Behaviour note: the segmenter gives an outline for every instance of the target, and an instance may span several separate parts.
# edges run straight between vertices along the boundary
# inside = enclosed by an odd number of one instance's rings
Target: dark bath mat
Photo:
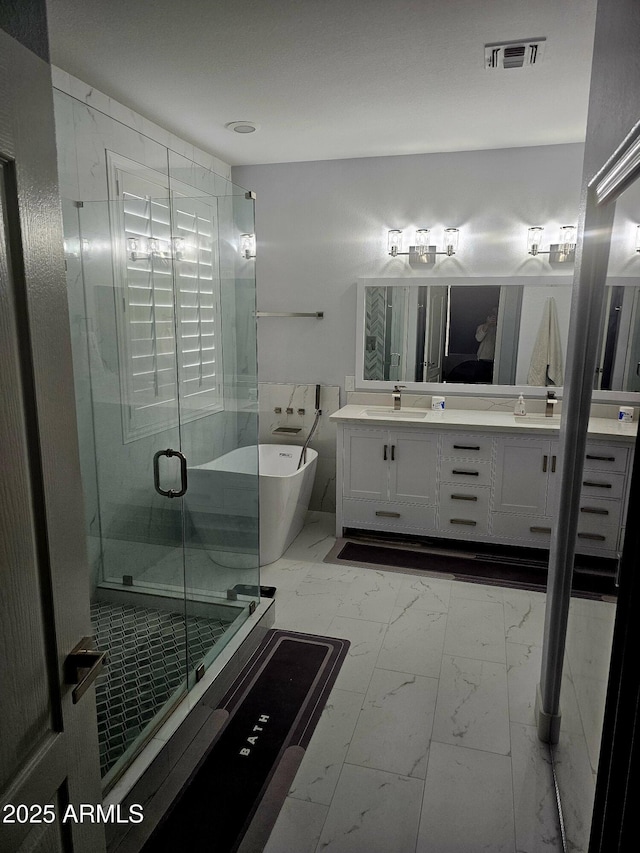
[[[540,591],[546,591],[547,572],[546,563],[503,555],[482,555],[446,553],[441,554],[420,550],[354,541],[347,541],[327,555],[326,562],[354,564],[366,564],[397,571],[407,570],[414,574],[428,573],[432,575],[439,573],[453,576],[456,580]],[[612,573],[603,574],[577,567],[574,572],[572,594],[579,597],[598,598],[605,596],[615,596],[616,592]]]
[[[260,851],[266,842],[349,647],[349,641],[276,630],[271,630],[245,669],[225,696],[216,712],[227,716],[226,722],[144,847],[142,853],[171,853],[183,849],[187,839],[190,849],[220,853]]]

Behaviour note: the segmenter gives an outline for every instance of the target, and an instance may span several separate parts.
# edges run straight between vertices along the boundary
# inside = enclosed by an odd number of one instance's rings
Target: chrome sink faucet
[[[554,405],[558,402],[555,396],[555,391],[550,391],[550,389],[547,393],[545,413],[545,417],[552,417],[554,413]]]
[[[393,410],[397,411],[401,410],[401,391],[407,386],[401,385],[395,385],[392,393],[393,405]]]

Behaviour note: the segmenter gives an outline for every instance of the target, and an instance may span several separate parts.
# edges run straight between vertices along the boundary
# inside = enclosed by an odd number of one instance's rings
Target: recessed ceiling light
[[[235,121],[226,124],[225,127],[231,131],[243,134],[247,134],[255,132],[260,126],[254,122],[248,121]]]

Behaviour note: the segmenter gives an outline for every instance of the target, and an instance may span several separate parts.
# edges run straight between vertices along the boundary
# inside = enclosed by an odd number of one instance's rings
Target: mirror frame
[[[357,281],[355,381],[355,390],[359,392],[374,391],[391,391],[398,382],[393,380],[364,380],[365,323],[364,319],[365,287],[370,286],[386,287],[392,286],[415,287],[433,285],[499,286],[510,285],[530,285],[534,282],[549,286],[573,286],[574,278],[573,273],[562,275],[526,276],[402,277],[360,277]],[[406,380],[402,382],[408,393],[418,393],[429,395],[445,393],[450,396],[500,397],[517,397],[520,393],[532,398],[546,398],[547,387],[524,385],[489,385],[454,383],[424,383]],[[640,405],[640,392],[593,390],[592,401],[599,403]],[[634,276],[624,277],[607,277],[606,285],[611,286],[631,286],[633,281],[640,287],[640,280]],[[559,386],[556,390],[558,398],[563,398],[563,386]]]

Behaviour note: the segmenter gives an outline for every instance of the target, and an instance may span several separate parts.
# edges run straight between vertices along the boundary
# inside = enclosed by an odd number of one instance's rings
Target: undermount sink
[[[410,420],[425,419],[432,413],[429,411],[409,408],[396,410],[390,407],[378,407],[374,408],[366,408],[362,410],[361,414],[367,417],[372,418],[386,419],[389,418],[403,420]]]
[[[514,421],[518,424],[525,426],[528,424],[543,424],[559,426],[561,417],[560,415],[555,415],[548,417],[542,414],[536,415],[527,414],[523,416],[514,415]]]

